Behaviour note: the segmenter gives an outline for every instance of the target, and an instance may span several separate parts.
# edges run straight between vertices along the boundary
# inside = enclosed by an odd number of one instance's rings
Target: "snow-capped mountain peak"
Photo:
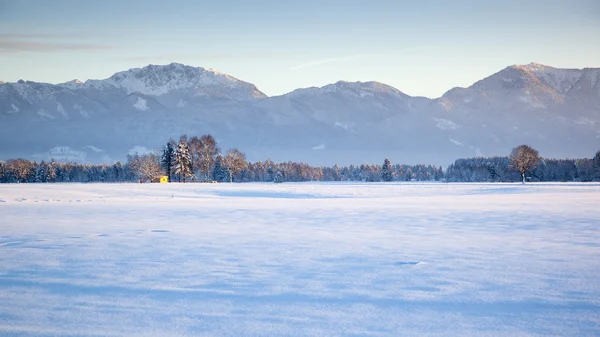
[[[515,65],[511,67],[520,70],[524,75],[529,77],[551,87],[560,93],[563,94],[570,90],[583,74],[582,69],[561,69],[548,66],[533,62],[526,65]]]
[[[533,93],[538,93],[546,95],[557,101],[562,100],[562,96],[568,92],[583,75],[583,70],[579,69],[564,69],[556,68],[536,63],[530,63],[526,65],[512,65],[492,75],[473,84],[469,89],[473,89],[482,92],[511,89],[521,91],[526,94]]]
[[[395,88],[391,86],[375,81],[364,82],[356,81],[358,82],[338,81],[338,82],[320,87],[314,87],[299,89],[297,89],[288,94],[291,97],[306,96],[304,95],[315,96],[333,93],[338,93],[351,96],[356,96],[360,97],[371,96],[376,93],[385,94],[389,94],[403,98],[408,96]]]
[[[124,90],[128,94],[137,92],[146,95],[160,96],[178,90],[191,90],[207,88],[221,88],[229,90],[238,90],[242,91],[250,98],[263,98],[267,96],[261,92],[253,85],[212,69],[188,66],[178,63],[173,63],[166,65],[151,65],[141,68],[134,68],[124,71],[116,73],[109,78],[104,80],[89,80],[85,82],[84,87],[87,88],[101,89],[112,87]]]
[[[52,99],[58,95],[61,94],[72,96],[73,93],[60,86],[53,85],[53,84],[19,80],[15,83],[5,83],[0,91],[0,94],[4,93],[8,95],[11,94],[16,94],[18,98],[31,104],[36,101],[47,99]],[[1,95],[0,99],[2,99]]]
[[[76,89],[82,86],[83,84],[83,82],[77,79],[75,79],[70,81],[58,84],[58,86],[59,86],[71,89]]]
[[[530,70],[531,71],[544,71],[550,69],[556,69],[554,68],[549,66],[534,62],[530,62],[529,64],[523,65],[513,65],[513,67]]]

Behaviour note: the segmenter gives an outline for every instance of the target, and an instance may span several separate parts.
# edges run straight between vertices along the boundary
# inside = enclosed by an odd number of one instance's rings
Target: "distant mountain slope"
[[[447,119],[456,125],[456,134],[455,140],[484,150],[488,155],[495,146],[506,148],[517,143],[533,143],[547,156],[568,157],[581,156],[600,147],[600,91],[598,86],[600,69],[558,69],[534,63],[526,65],[517,65],[508,67],[495,74],[479,81],[467,88],[454,88],[436,100]]]
[[[246,152],[251,160],[263,159],[304,161],[314,164],[378,163],[388,156],[393,162],[447,164],[459,157],[482,155],[505,155],[516,145],[527,143],[539,149],[542,155],[549,157],[588,157],[600,148],[600,68],[558,69],[534,63],[510,66],[465,88],[453,88],[436,100],[409,96],[386,84],[375,82],[339,82],[321,87],[298,89],[282,96],[268,97],[251,84],[214,70],[172,63],[163,66],[151,65],[119,72],[104,80],[72,81],[56,85],[24,81],[0,84],[0,159],[19,157],[43,159],[53,157],[68,160],[97,162],[123,160],[128,152],[148,150],[162,146],[168,139],[186,133],[190,135],[213,134],[223,148],[237,147]]]

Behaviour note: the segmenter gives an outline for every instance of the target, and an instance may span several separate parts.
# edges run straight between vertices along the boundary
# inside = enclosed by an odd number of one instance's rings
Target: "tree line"
[[[514,149],[509,157],[482,157],[463,159],[459,159],[449,166],[445,173],[445,180],[449,182],[515,182],[519,181],[546,182],[583,182],[600,181],[600,151],[597,152],[593,158],[573,159],[557,159],[541,158],[536,153],[527,153],[519,157],[519,150],[523,145]]]
[[[547,181],[600,181],[600,151],[591,159],[542,159],[535,150],[526,145],[517,146],[508,157],[483,157],[458,159],[444,171],[441,166],[392,164],[386,157],[382,165],[314,166],[305,163],[287,162],[277,163],[269,160],[248,163],[244,153],[236,149],[230,149],[222,153],[215,139],[210,135],[188,137],[184,135],[177,141],[171,139],[161,148],[150,153],[127,155],[127,163],[99,164],[61,163],[53,160],[39,162],[22,159],[0,160],[0,183],[93,182],[141,182],[156,181],[162,176],[167,176],[170,182],[276,182],[337,181],[378,182],[409,181],[488,182]]]
[[[137,173],[132,169],[130,165],[117,162],[113,164],[90,164],[68,163],[57,162],[53,160],[47,162],[43,160],[39,162],[22,159],[12,159],[5,162],[0,161],[0,183],[44,183],[67,182],[131,182],[137,180]]]
[[[359,165],[324,167],[311,166],[305,163],[288,162],[276,163],[268,159],[264,161],[252,162],[247,162],[245,154],[237,149],[229,149],[223,154],[217,144],[216,140],[210,135],[190,138],[183,134],[178,141],[170,140],[160,149],[148,154],[136,154],[128,156],[128,164],[142,181],[155,180],[164,174],[172,181],[183,182],[196,181],[205,182],[210,181],[225,182],[292,182],[315,181],[365,181],[369,182],[384,181],[438,181],[443,179],[443,170],[441,166],[437,167],[429,165],[391,165],[387,159],[387,165]]]

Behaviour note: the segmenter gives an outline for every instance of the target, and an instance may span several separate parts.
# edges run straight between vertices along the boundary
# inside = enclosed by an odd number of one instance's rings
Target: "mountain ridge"
[[[212,68],[199,67],[191,66],[175,62],[159,65],[152,64],[139,68],[131,68],[127,70],[117,72],[105,79],[89,79],[85,81],[81,81],[77,79],[61,83],[53,83],[30,81],[26,80],[26,82],[50,84],[75,89],[88,88],[91,86],[100,86],[107,85],[109,81],[113,81],[121,79],[128,74],[138,74],[145,71],[160,69],[192,69],[197,71],[201,74],[206,73],[221,77],[242,84],[248,84],[254,87],[258,90],[255,85],[238,79],[228,74],[224,73]],[[577,72],[580,76],[585,71],[600,71],[600,67],[568,68],[558,68],[535,62],[531,62],[527,64],[514,64],[507,67],[494,74],[488,76],[476,82],[467,88],[471,88],[475,84],[509,69],[520,70],[526,72],[542,73],[545,71],[549,72],[564,71]],[[432,98],[418,95],[412,96],[406,94],[399,89],[391,85],[385,83],[372,80],[368,81],[352,81],[338,80],[337,82],[326,84],[322,86],[314,86],[297,88],[289,92],[273,96],[269,96],[261,92],[261,98],[265,98],[283,96],[293,93],[297,91],[319,89],[325,89],[336,86],[340,84],[376,84],[387,87],[403,95],[414,97],[421,97],[434,100],[442,97],[447,93],[455,89],[464,87],[454,87],[444,92],[441,96]],[[122,87],[129,93],[138,91],[145,94],[158,95],[166,93],[159,90],[153,91],[135,90],[134,88],[123,85]],[[0,81],[0,84],[18,83],[16,82],[4,82]],[[109,83],[111,84],[119,87],[114,83]]]
[[[283,95],[268,97],[253,84],[211,69],[171,63],[166,65],[150,65],[118,72],[104,80],[70,81],[58,85],[25,81],[0,84],[0,142],[0,159],[18,156],[42,158],[58,153],[76,161],[106,161],[121,159],[133,149],[160,147],[169,137],[177,138],[180,134],[212,133],[226,147],[237,147],[248,152],[249,158],[307,161],[313,163],[359,163],[372,162],[395,153],[402,162],[446,164],[459,157],[478,155],[501,155],[519,143],[529,143],[554,156],[582,156],[600,147],[600,68],[561,69],[535,63],[509,66],[464,88],[454,87],[436,99],[408,95],[393,87],[376,81],[360,82],[339,81],[319,87],[299,88]],[[27,144],[13,144],[24,135],[28,136]]]

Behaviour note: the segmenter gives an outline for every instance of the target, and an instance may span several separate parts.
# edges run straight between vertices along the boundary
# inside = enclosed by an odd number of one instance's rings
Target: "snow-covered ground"
[[[387,336],[410,335],[600,335],[600,184],[328,184],[42,184],[0,185],[0,335],[154,336],[357,335]]]

